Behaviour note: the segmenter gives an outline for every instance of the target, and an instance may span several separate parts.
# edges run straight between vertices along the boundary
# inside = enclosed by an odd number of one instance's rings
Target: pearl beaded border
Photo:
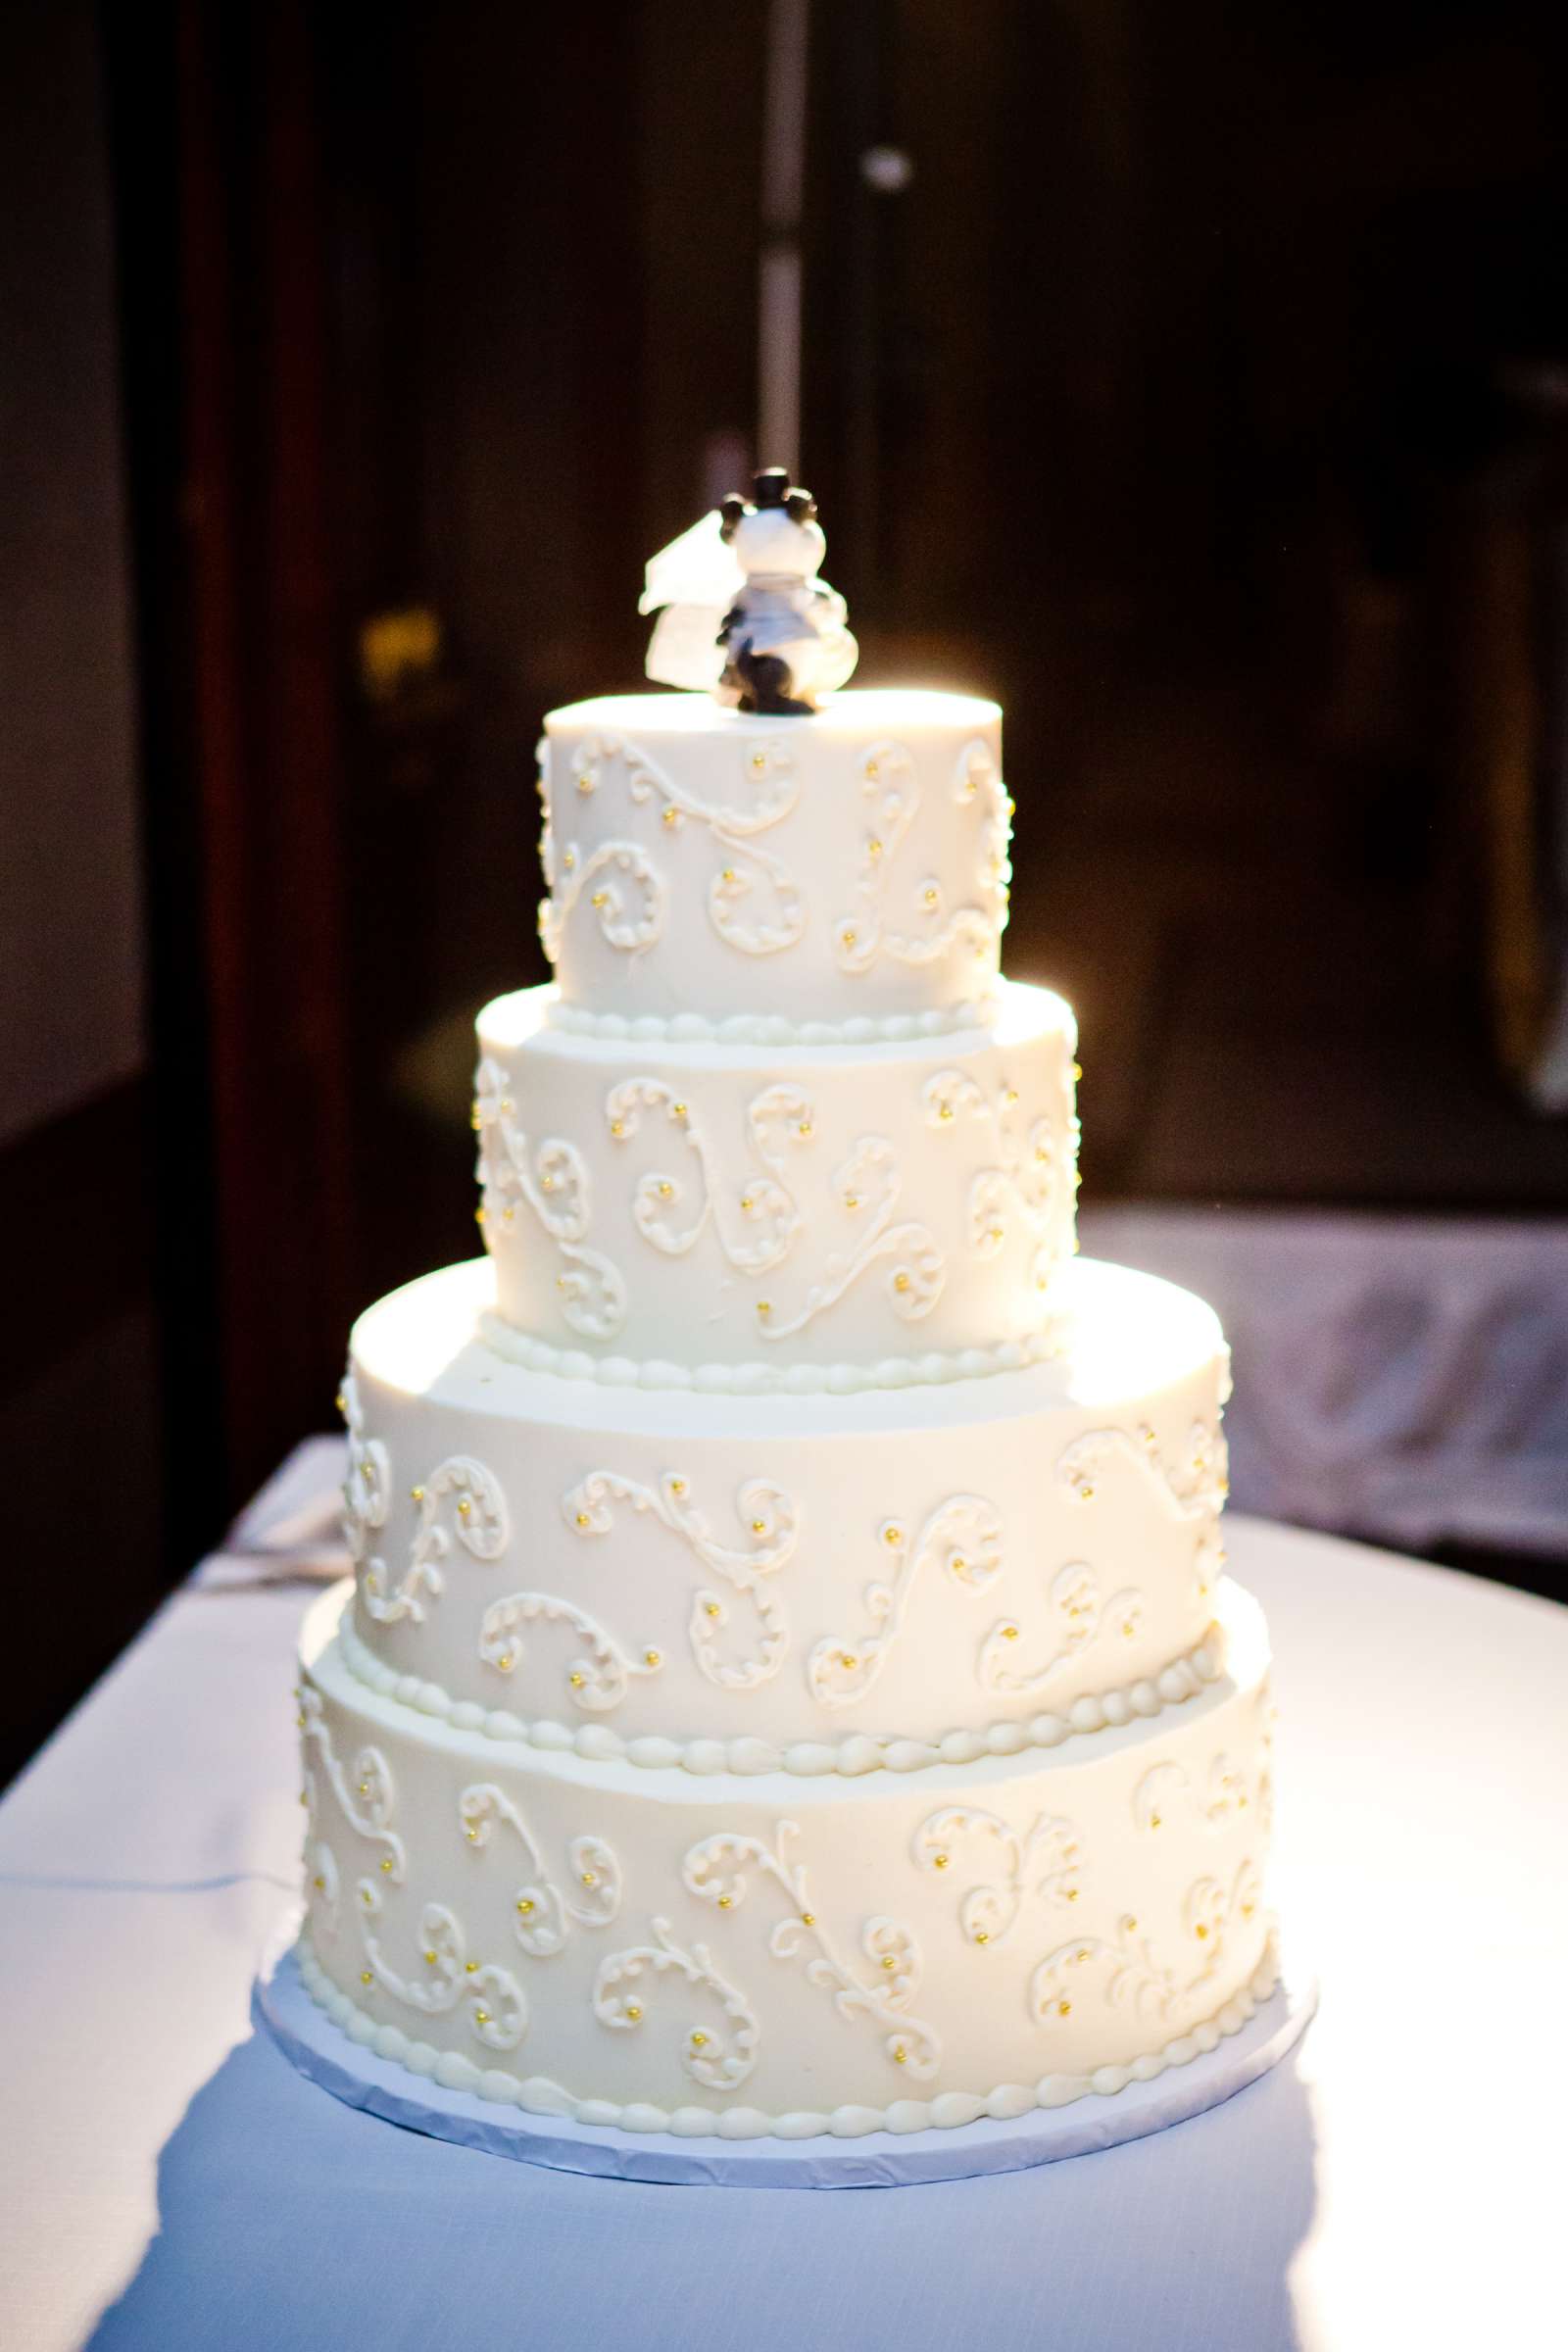
[[[526,1370],[609,1387],[746,1396],[850,1394],[945,1385],[1022,1369],[1062,1355],[1068,1343],[1069,1318],[1055,1316],[1041,1332],[987,1348],[883,1358],[873,1362],[793,1363],[748,1362],[684,1365],[661,1359],[638,1359],[617,1355],[597,1357],[580,1348],[564,1348],[514,1328],[491,1308],[479,1316],[479,1336],[493,1352]]]
[[[680,1769],[703,1778],[726,1773],[747,1778],[780,1771],[802,1779],[836,1774],[854,1778],[880,1769],[902,1773],[1057,1746],[1069,1738],[1126,1724],[1190,1700],[1224,1672],[1225,1641],[1221,1621],[1212,1621],[1200,1643],[1151,1678],[1077,1698],[1064,1713],[1044,1713],[976,1730],[953,1730],[932,1740],[853,1736],[839,1741],[800,1740],[784,1746],[757,1738],[676,1740],[653,1734],[628,1739],[604,1724],[569,1725],[543,1719],[530,1724],[508,1710],[488,1710],[475,1700],[455,1700],[441,1686],[413,1675],[400,1675],[375,1656],[358,1635],[347,1600],[335,1633],[342,1664],[350,1677],[374,1693],[459,1730],[557,1753],[569,1751],[592,1762],[622,1762],[648,1769]]]
[[[442,2052],[369,2017],[326,1976],[304,1930],[297,1947],[300,1980],[311,1998],[355,2043],[447,2088],[534,2114],[636,2133],[737,2139],[860,2138],[872,2132],[960,2129],[983,2118],[1013,2119],[1039,2108],[1057,2108],[1089,2095],[1108,2096],[1212,2052],[1222,2039],[1241,2032],[1276,1988],[1279,1973],[1277,1937],[1271,1925],[1260,1961],[1247,1982],[1210,2016],[1154,2050],[1128,2063],[1102,2066],[1088,2074],[1049,2074],[1033,2083],[1003,2083],[984,2095],[948,2090],[928,2100],[901,2099],[884,2108],[851,2105],[771,2115],[747,2105],[718,2109],[685,2106],[669,2111],[651,2103],[579,2098],[546,2077],[517,2078],[502,2068],[481,2068],[462,2053]]]
[[[546,1025],[552,1029],[595,1039],[654,1042],[832,1047],[911,1041],[990,1028],[1000,1015],[1001,998],[991,995],[924,1012],[882,1016],[856,1015],[840,1020],[810,1019],[796,1021],[775,1013],[738,1013],[714,1018],[692,1011],[666,1016],[600,1012],[557,999],[547,1008]]]

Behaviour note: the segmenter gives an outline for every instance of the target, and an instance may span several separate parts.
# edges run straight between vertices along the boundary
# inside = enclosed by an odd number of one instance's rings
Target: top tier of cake
[[[971,1025],[996,982],[1007,900],[1009,813],[1001,772],[1000,710],[992,702],[930,691],[843,692],[811,717],[746,715],[697,694],[669,693],[593,700],[549,714],[540,753],[547,896],[539,919],[564,1006],[585,1030],[682,1023],[689,1034],[748,1035],[760,1019],[812,1041],[867,1042]]]

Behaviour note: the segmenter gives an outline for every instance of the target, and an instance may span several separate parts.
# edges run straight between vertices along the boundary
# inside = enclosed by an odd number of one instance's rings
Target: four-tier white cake
[[[325,1595],[307,1623],[301,1684],[307,1838],[303,1980],[355,2039],[441,2083],[534,2112],[640,2132],[798,2137],[963,2125],[1143,2081],[1238,2030],[1273,1985],[1273,1936],[1261,1889],[1270,1806],[1267,1642],[1257,1606],[1223,1577],[1225,1343],[1209,1308],[1161,1282],[1075,1257],[1075,1025],[1058,998],[999,979],[1010,828],[995,705],[947,694],[841,692],[809,716],[673,692],[584,704],[550,716],[540,754],[551,986],[504,998],[481,1013],[475,1113],[486,1259],[436,1273],[373,1306],[356,1328],[344,1391],[353,1586]]]

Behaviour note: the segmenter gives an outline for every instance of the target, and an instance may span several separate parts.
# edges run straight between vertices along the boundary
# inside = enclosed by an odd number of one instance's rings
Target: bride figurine
[[[664,684],[711,692],[721,704],[758,714],[805,714],[816,710],[818,698],[844,684],[855,668],[858,647],[846,625],[846,601],[817,576],[826,544],[810,492],[789,484],[785,469],[773,466],[756,475],[750,503],[735,494],[649,562],[640,612],[660,613],[646,657],[647,675]]]

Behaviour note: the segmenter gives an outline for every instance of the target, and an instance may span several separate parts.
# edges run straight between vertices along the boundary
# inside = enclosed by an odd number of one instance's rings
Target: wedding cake
[[[796,2138],[959,2127],[1143,2082],[1240,2030],[1275,1982],[1262,1878],[1270,1811],[1268,1649],[1259,1609],[1223,1575],[1225,1342],[1207,1306],[1155,1279],[1075,1257],[1075,1023],[1057,996],[999,978],[1010,838],[996,706],[952,693],[838,691],[856,658],[808,497],[768,474],[650,566],[654,674],[685,687],[557,710],[540,746],[546,944],[558,977],[482,1012],[474,1112],[485,1258],[433,1274],[372,1306],[355,1329],[343,1390],[352,1582],[323,1596],[306,1624],[299,1693],[307,1827],[301,1978],[353,2040],[435,2082],[536,2114],[639,2132]]]

